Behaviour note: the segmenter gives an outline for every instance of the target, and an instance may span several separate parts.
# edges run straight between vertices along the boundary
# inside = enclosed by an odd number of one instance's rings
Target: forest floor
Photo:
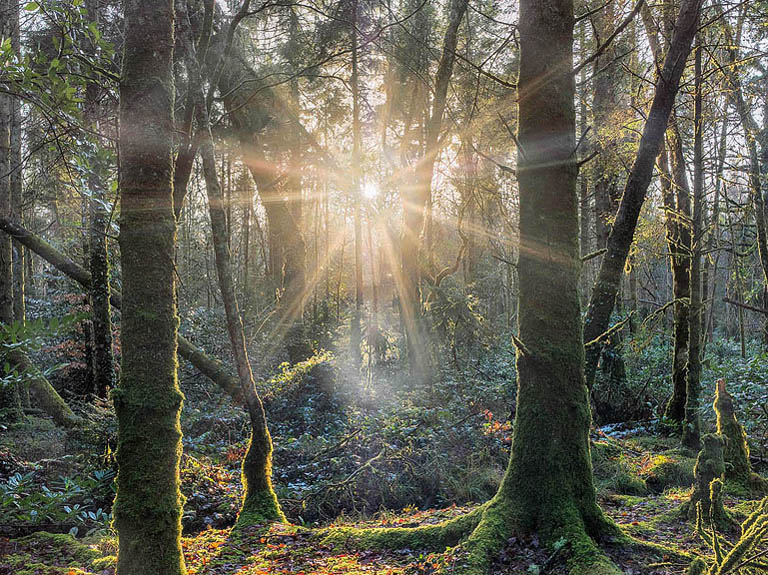
[[[469,511],[473,506],[454,506],[444,509],[388,511],[375,514],[372,518],[341,517],[332,524],[319,528],[308,528],[291,525],[254,526],[238,530],[206,528],[182,539],[189,575],[308,575],[312,574],[355,575],[371,574],[392,575],[429,575],[438,571],[449,572],[458,556],[450,552],[429,554],[418,549],[404,549],[397,552],[361,551],[344,544],[328,545],[322,541],[325,530],[337,527],[409,527],[437,523]],[[628,534],[647,545],[618,546],[602,542],[616,564],[628,575],[682,574],[688,563],[686,556],[709,555],[710,550],[696,534],[693,524],[680,516],[677,510],[688,495],[693,462],[672,448],[675,442],[648,436],[618,439],[597,433],[593,438],[593,456],[602,509]],[[68,534],[38,533],[14,539],[0,538],[0,575],[110,575],[114,573],[116,541],[108,531],[77,539]],[[493,574],[565,574],[568,550],[553,551],[534,538],[511,538],[494,563]],[[743,518],[756,502],[749,494],[727,487],[725,503],[736,519]],[[221,472],[215,481],[224,484],[237,481],[236,474]],[[224,485],[224,491],[237,491],[237,485]]]

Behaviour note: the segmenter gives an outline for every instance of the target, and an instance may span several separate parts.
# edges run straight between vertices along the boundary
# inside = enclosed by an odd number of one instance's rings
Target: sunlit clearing
[[[379,193],[379,187],[375,182],[367,181],[362,185],[362,194],[364,198],[371,200],[376,198]]]

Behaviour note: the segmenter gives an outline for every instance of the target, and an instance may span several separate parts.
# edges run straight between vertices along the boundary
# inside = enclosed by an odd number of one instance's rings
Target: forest
[[[755,575],[768,572],[768,1],[741,0],[0,0],[0,575]]]

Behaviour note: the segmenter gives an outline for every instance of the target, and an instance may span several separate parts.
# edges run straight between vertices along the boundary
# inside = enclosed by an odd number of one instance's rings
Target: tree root
[[[443,551],[448,547],[457,546],[454,552],[456,559],[451,572],[461,575],[487,575],[494,559],[516,532],[510,517],[514,517],[514,508],[506,498],[497,497],[466,515],[437,524],[412,528],[337,528],[323,531],[321,535],[323,544],[342,545],[352,549],[383,550],[413,549],[438,552]],[[617,575],[621,572],[602,551],[595,540],[589,534],[581,518],[561,522],[561,526],[541,534],[549,544],[567,546],[566,561],[572,575]],[[619,544],[637,544],[634,540],[622,533],[615,524],[606,519],[600,530]]]
[[[332,528],[321,532],[323,544],[343,545],[355,549],[389,550],[410,549],[415,549],[427,551],[442,551],[446,548],[457,544],[477,527],[488,505],[487,503],[466,514],[437,524],[414,527],[390,528]]]

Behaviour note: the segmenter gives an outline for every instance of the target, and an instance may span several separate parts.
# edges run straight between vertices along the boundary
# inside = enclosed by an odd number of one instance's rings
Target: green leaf
[[[30,2],[25,5],[25,11],[31,12],[35,11],[39,9],[39,5],[38,2]]]

